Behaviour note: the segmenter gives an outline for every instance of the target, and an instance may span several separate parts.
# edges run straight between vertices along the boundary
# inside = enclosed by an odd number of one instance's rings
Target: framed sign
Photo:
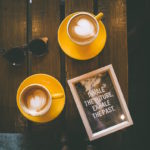
[[[91,72],[69,80],[68,79],[68,83],[75,101],[77,107],[88,135],[90,141],[114,132],[129,126],[133,124],[132,118],[131,118],[127,105],[120,87],[112,65],[107,66]]]

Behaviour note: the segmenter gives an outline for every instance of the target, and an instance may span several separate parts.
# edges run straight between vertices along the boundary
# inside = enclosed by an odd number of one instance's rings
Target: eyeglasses
[[[29,51],[34,55],[39,57],[45,55],[48,51],[48,38],[46,37],[43,38],[35,39],[30,42],[29,43],[28,45],[12,48],[7,50],[3,49],[0,49],[0,53],[7,59],[10,64],[14,66],[18,66],[22,64],[24,62],[25,58],[26,54],[27,56],[27,51]]]

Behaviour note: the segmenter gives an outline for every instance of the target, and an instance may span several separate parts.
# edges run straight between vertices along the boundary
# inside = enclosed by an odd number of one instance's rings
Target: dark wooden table
[[[47,36],[49,40],[49,53],[45,56],[41,58],[37,58],[34,56],[26,57],[25,63],[19,67],[14,67],[8,64],[8,62],[0,55],[0,63],[1,67],[0,76],[0,133],[23,133],[20,135],[25,136],[24,139],[31,139],[27,136],[33,135],[32,139],[40,135],[39,141],[49,141],[49,145],[52,142],[54,147],[58,147],[59,137],[65,134],[68,138],[71,144],[75,144],[72,149],[81,149],[83,141],[87,142],[86,133],[81,120],[70,91],[66,81],[69,79],[109,64],[111,63],[115,70],[124,95],[127,101],[128,99],[128,60],[127,37],[126,5],[126,0],[58,0],[33,0],[32,9],[32,39]],[[21,81],[31,74],[35,74],[36,73],[45,73],[53,76],[61,82],[66,92],[66,104],[64,110],[60,116],[52,122],[45,124],[37,124],[29,121],[23,117],[17,108],[16,103],[16,92]],[[104,13],[103,22],[106,28],[107,34],[107,40],[104,50],[96,57],[87,61],[78,61],[70,58],[63,53],[60,48],[57,39],[57,31],[61,21],[66,16],[77,11],[87,11],[96,14],[100,11]],[[9,48],[18,46],[27,43],[27,0],[0,0],[0,48]],[[118,132],[95,141],[91,143],[100,149],[110,149],[119,148],[121,141],[121,132]],[[32,144],[35,144],[34,139]]]

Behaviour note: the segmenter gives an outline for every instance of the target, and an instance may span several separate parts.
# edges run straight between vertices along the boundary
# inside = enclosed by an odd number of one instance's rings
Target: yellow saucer
[[[19,109],[23,116],[32,121],[40,123],[45,123],[50,121],[56,118],[62,111],[64,107],[65,103],[65,94],[64,90],[62,86],[59,82],[58,80],[51,76],[44,74],[35,74],[25,79],[20,85],[17,92],[17,105]],[[19,104],[19,97],[22,90],[22,89],[31,84],[41,84],[47,88],[50,92],[51,94],[56,93],[64,93],[64,97],[62,98],[52,100],[52,103],[50,109],[45,115],[41,116],[32,116],[25,113],[22,109]]]
[[[99,23],[99,33],[97,37],[91,44],[83,46],[78,45],[72,42],[67,33],[67,24],[69,20],[74,14],[72,14],[68,16],[62,21],[58,30],[58,41],[62,50],[69,56],[75,59],[80,60],[87,60],[92,58],[99,54],[102,50],[105,44],[106,40],[106,30],[104,25],[100,20]]]

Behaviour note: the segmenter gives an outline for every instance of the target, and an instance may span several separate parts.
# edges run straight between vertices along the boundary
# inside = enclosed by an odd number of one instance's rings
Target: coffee
[[[51,103],[51,98],[50,94],[47,89],[43,87],[40,85],[31,85],[24,89],[20,97],[20,103],[24,111],[29,114],[34,116],[41,115],[46,112],[49,108]]]
[[[93,16],[90,15],[85,13],[80,13],[82,14],[75,15],[70,21],[68,25],[68,33],[70,37],[75,43],[84,44],[88,43],[94,39],[98,32],[98,24],[96,20]]]

